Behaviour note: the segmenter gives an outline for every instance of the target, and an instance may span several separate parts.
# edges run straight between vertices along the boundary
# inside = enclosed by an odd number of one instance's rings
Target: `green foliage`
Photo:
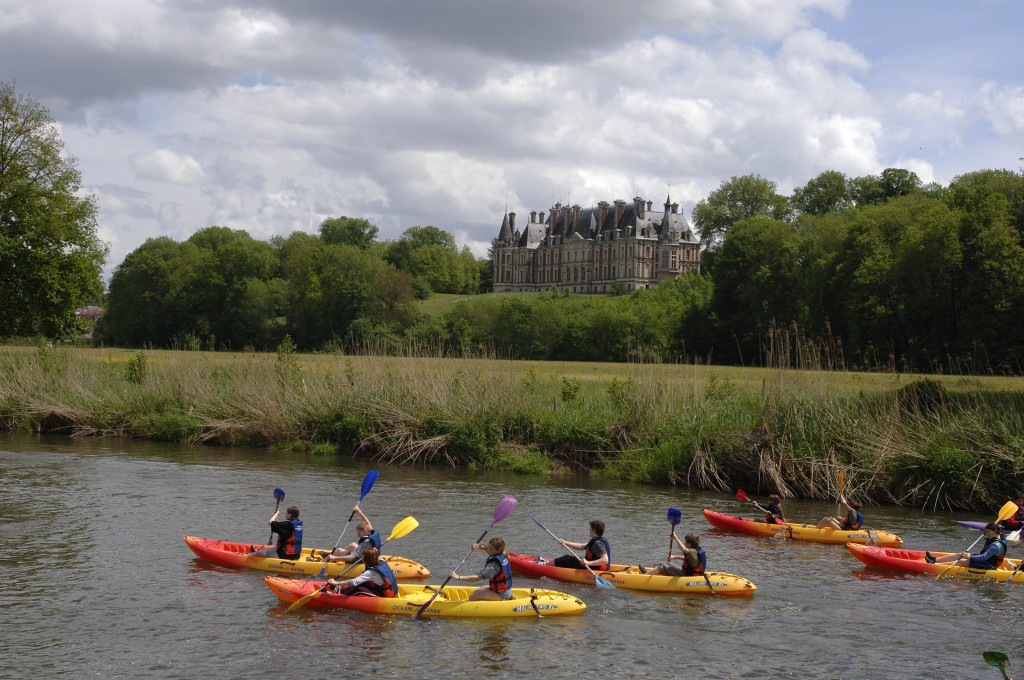
[[[325,219],[319,226],[319,233],[322,241],[329,245],[347,245],[369,250],[380,229],[365,219],[341,216],[336,218]]]
[[[301,372],[296,355],[296,346],[289,335],[285,335],[281,342],[277,348],[277,360],[275,368],[279,384],[284,388],[300,385],[301,380]]]
[[[735,176],[721,184],[719,188],[697,203],[693,212],[693,222],[699,233],[703,249],[717,249],[721,244],[727,231],[734,225],[742,220],[757,216],[762,216],[777,220],[787,220],[790,215],[790,205],[788,199],[776,193],[776,183],[757,175],[747,175],[739,177]]]
[[[65,153],[58,127],[45,107],[30,98],[18,95],[12,84],[0,82],[0,252],[0,339],[39,335],[54,339],[70,339],[80,333],[80,324],[75,315],[76,308],[102,295],[101,271],[108,251],[97,235],[97,208],[94,196],[79,196],[82,180],[74,158]]]
[[[561,401],[566,404],[571,404],[576,401],[582,384],[579,380],[575,380],[567,377],[563,377],[561,383],[561,388],[559,394]]]
[[[147,360],[146,355],[142,352],[138,352],[128,360],[125,366],[125,380],[136,385],[140,385],[145,382],[147,374]]]

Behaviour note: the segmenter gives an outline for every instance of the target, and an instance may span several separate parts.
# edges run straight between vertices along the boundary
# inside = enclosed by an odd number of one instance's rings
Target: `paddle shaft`
[[[280,499],[277,499],[275,507],[274,515],[279,511]],[[273,544],[273,538],[274,532],[272,527],[270,537],[268,540],[268,544]]]
[[[597,575],[591,567],[587,564],[585,560],[575,553],[572,549],[567,546],[563,546],[575,557],[579,560],[582,565],[595,577],[595,585],[608,585],[615,587],[611,582]],[[535,523],[553,538],[557,542],[562,545],[557,536],[550,531],[542,524],[527,510],[527,513]],[[670,545],[670,553],[671,551],[671,543]]]
[[[453,576],[450,574],[441,585],[425,603],[417,611],[412,618],[418,618],[429,606],[451,580]],[[479,544],[498,520],[494,520],[489,526],[480,536],[467,553],[466,555],[453,571],[457,572],[468,559],[474,550],[476,544]]]

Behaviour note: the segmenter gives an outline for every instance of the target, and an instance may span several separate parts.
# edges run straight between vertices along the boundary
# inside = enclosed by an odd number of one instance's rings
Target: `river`
[[[709,527],[700,508],[748,513],[732,496],[575,479],[548,479],[457,470],[384,467],[362,507],[385,537],[396,522],[412,514],[420,523],[414,532],[389,544],[387,551],[424,562],[439,584],[488,525],[502,496],[515,494],[521,507],[488,534],[505,538],[510,550],[559,555],[563,550],[524,513],[527,508],[559,537],[586,541],[588,517],[605,519],[615,561],[650,564],[665,558],[668,547],[667,507],[682,509],[681,533],[700,532],[712,568],[751,578],[759,590],[749,599],[646,594],[518,578],[516,585],[536,583],[575,594],[589,605],[580,617],[509,620],[412,619],[307,609],[291,615],[263,583],[263,572],[228,570],[196,560],[181,539],[186,534],[255,542],[266,542],[275,486],[286,490],[285,504],[300,506],[307,546],[331,546],[337,540],[372,461],[245,449],[193,448],[145,442],[6,436],[0,437],[0,498],[4,586],[0,593],[0,678],[97,677],[170,678],[266,676],[414,678],[496,676],[638,678],[999,678],[998,670],[984,665],[982,651],[1014,652],[1020,643],[1021,586],[949,580],[868,569],[839,547],[733,534]],[[868,526],[898,531],[908,546],[948,551],[966,548],[979,534],[957,526],[953,516],[894,508],[867,507]],[[789,519],[810,522],[835,510],[835,505],[789,501],[784,504]],[[483,554],[474,552],[463,572],[480,567]]]

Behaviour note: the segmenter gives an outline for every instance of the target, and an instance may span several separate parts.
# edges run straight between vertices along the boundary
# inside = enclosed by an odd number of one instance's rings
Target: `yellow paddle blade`
[[[840,493],[841,495],[844,488],[845,482],[845,472],[841,470],[838,474],[838,484]]]
[[[1017,504],[1013,501],[1007,501],[1000,510],[997,517],[996,522],[1000,523],[1012,516],[1017,512],[1018,508]]]
[[[286,611],[286,613],[290,613],[295,611],[299,609],[303,606],[310,600],[318,594],[321,590],[317,589],[312,591],[309,595],[303,597],[291,604]]]
[[[418,522],[414,517],[409,516],[399,522],[393,527],[392,531],[387,540],[404,537],[419,526]]]

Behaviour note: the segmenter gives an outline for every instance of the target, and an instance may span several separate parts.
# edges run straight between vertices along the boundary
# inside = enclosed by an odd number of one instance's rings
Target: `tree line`
[[[702,272],[628,295],[570,296],[565,291],[473,297],[435,316],[423,313],[416,301],[437,293],[473,294],[490,290],[490,262],[456,246],[453,236],[437,226],[411,226],[396,241],[378,241],[378,228],[364,218],[339,216],[324,220],[316,235],[302,232],[258,242],[245,231],[218,226],[204,228],[182,243],[163,237],[148,240],[116,267],[104,297],[101,273],[108,249],[97,236],[97,207],[93,196],[80,197],[81,179],[73,158],[65,154],[56,126],[45,108],[0,82],[0,296],[0,339],[27,335],[66,340],[81,332],[74,307],[101,301],[106,311],[95,329],[94,340],[108,345],[271,350],[287,338],[299,349],[429,346],[433,351],[541,359],[624,361],[698,361],[742,364],[933,371],[1022,373],[1024,349],[1024,172],[986,169],[957,177],[947,185],[923,184],[913,172],[889,167],[876,176],[850,177],[835,171],[825,171],[785,197],[774,182],[754,174],[729,178],[696,205],[692,222],[702,241]]]

